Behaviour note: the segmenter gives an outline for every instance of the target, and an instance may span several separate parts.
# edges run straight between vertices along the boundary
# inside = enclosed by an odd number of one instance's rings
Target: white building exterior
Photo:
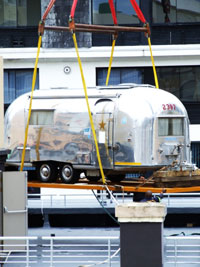
[[[39,89],[45,89],[62,87],[75,88],[82,87],[82,82],[77,59],[76,53],[74,48],[70,49],[61,49],[41,48],[40,50],[38,66],[39,72]],[[156,66],[192,66],[199,65],[200,59],[200,45],[196,44],[194,45],[162,45],[152,46],[153,55]],[[91,87],[96,86],[96,69],[101,67],[105,68],[108,67],[111,51],[111,47],[94,47],[90,48],[80,48],[79,51],[82,62],[85,79],[87,87]],[[149,48],[148,46],[116,46],[115,49],[112,67],[147,67],[152,66]],[[4,69],[27,69],[34,68],[37,51],[37,48],[0,48],[0,54],[3,58],[3,65]],[[191,141],[200,141],[200,125],[191,125]],[[64,71],[67,66],[67,73]]]

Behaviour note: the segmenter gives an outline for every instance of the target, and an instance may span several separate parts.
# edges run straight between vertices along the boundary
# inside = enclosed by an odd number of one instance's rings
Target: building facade
[[[200,29],[200,0],[191,0],[189,6],[187,0],[136,0],[150,26],[152,48],[158,76],[159,87],[176,95],[184,104],[188,112],[191,125],[191,136],[193,157],[199,166],[200,140],[199,130],[200,124],[200,51],[200,37],[198,33]],[[0,0],[0,55],[4,60],[4,95],[5,109],[18,96],[27,91],[31,91],[32,75],[37,51],[38,33],[38,24],[50,1],[46,0]],[[63,87],[73,88],[82,87],[82,83],[71,33],[58,31],[45,31],[42,40],[42,46],[39,59],[36,89],[43,89]],[[154,84],[153,72],[147,40],[144,33],[121,32],[118,36],[115,49],[110,80],[110,84],[115,84],[129,82]],[[111,51],[112,38],[111,34],[83,33],[77,33],[78,46],[83,65],[83,69],[87,86],[104,85]],[[113,25],[108,0],[87,0],[78,2],[75,14],[75,22],[87,24]],[[68,26],[69,17],[72,1],[57,0],[47,17],[44,25],[57,26]],[[129,0],[115,0],[114,2],[119,26],[142,26]]]

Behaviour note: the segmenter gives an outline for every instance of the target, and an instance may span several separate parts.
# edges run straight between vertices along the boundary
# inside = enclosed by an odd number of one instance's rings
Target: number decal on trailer
[[[162,107],[164,111],[169,110],[176,110],[176,108],[175,104],[162,104]]]

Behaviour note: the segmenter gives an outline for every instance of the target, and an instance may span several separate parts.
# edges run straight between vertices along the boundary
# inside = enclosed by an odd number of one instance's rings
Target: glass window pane
[[[16,98],[24,93],[31,91],[32,87],[32,83],[33,71],[29,70],[17,70],[16,73]],[[38,72],[37,75],[35,89],[38,89],[39,85],[38,80],[39,82],[38,76]]]
[[[183,136],[183,129],[184,131],[183,122],[183,118],[159,118],[158,121],[158,136]]]
[[[176,0],[153,0],[153,4],[152,8],[153,10],[153,14],[152,18],[154,23],[175,23],[176,21]]]
[[[173,128],[172,135],[175,136],[183,136],[183,119],[181,118],[173,118],[175,119],[171,119],[172,123],[172,130]]]
[[[177,22],[199,22],[200,20],[200,1],[198,0],[194,0],[190,1],[190,4],[188,4],[188,0],[177,0]]]
[[[18,0],[17,5],[17,25],[20,26],[26,26],[27,24],[27,8],[26,4],[27,0]]]
[[[28,0],[27,3],[27,26],[37,26],[41,18],[41,0]]]
[[[0,0],[0,25],[5,26],[16,26],[17,13],[16,12],[16,0],[11,0],[3,1],[5,0]]]
[[[168,126],[169,122],[168,119],[164,118],[159,118],[158,121],[158,135],[161,136],[167,136],[168,134]]]
[[[130,1],[124,1],[118,0],[117,2],[116,0],[116,4],[117,16],[118,24],[135,24],[139,23],[139,20],[132,5]],[[139,4],[139,0],[137,0],[138,6]]]
[[[109,85],[115,85],[123,83],[136,83],[141,84],[143,80],[143,74],[142,70],[143,69],[139,70],[135,68],[112,68],[111,71],[109,81]],[[102,69],[97,69],[97,85],[105,85],[106,83],[107,73],[108,69],[106,68]]]
[[[10,71],[9,73],[5,71],[4,72],[4,103],[7,104],[11,103],[15,97],[15,73],[14,71]]]
[[[108,0],[93,0],[93,24],[113,24],[113,21],[109,5]]]
[[[9,104],[17,97],[23,94],[23,93],[30,92],[32,88],[32,84],[33,70],[4,70],[4,100],[5,104]],[[37,76],[35,85],[35,89],[39,89],[39,71],[37,71]]]
[[[31,112],[30,125],[53,125],[54,111],[52,110],[32,110]]]
[[[41,1],[39,0],[0,0],[0,26],[15,26],[13,27],[20,26],[37,26],[40,20],[41,16]]]
[[[197,76],[196,75],[196,71],[194,70],[198,70],[194,67],[181,67],[180,70],[180,99],[183,101],[193,101],[199,99],[200,99],[199,85],[200,85],[198,81],[197,83],[196,81],[196,77],[197,79],[197,81],[199,80],[198,74],[200,74],[200,69],[197,73]]]
[[[177,96],[178,97],[180,97],[179,93],[180,83],[180,74],[179,67],[160,67],[156,69],[158,74],[159,86],[160,88],[166,90],[171,93]]]
[[[11,103],[15,98],[16,97],[15,92],[15,86],[16,88],[15,79],[15,71],[8,71],[10,72],[4,71],[4,103],[7,104]]]
[[[129,68],[125,68],[127,69],[121,69],[121,78],[120,83],[134,83],[141,84],[142,82],[142,70],[133,69]]]

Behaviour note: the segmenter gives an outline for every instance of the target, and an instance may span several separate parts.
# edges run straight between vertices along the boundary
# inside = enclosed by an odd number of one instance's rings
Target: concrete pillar
[[[3,59],[4,58],[0,57],[0,148],[3,148],[4,146],[4,94],[3,77]]]
[[[163,236],[163,224],[166,214],[166,207],[161,203],[148,202],[142,203],[136,203],[126,203],[118,205],[115,210],[115,214],[118,219],[120,223],[120,236],[121,258],[121,267],[142,267],[146,266],[161,267],[163,266],[163,244],[162,240]]]

